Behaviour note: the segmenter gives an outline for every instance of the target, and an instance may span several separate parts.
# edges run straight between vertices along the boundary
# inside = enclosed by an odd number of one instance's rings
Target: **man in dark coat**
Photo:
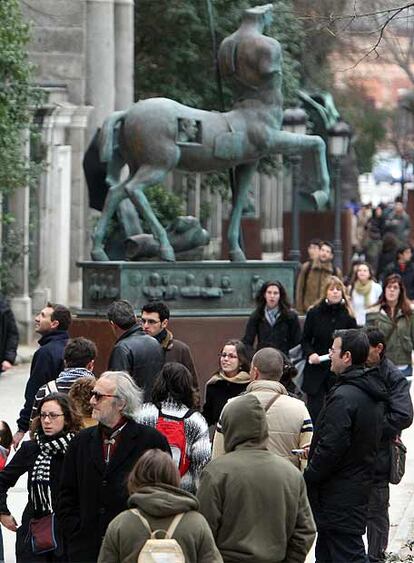
[[[133,419],[142,404],[141,393],[129,375],[123,372],[105,372],[98,379],[92,393],[91,403],[93,407],[92,417],[99,421],[99,425],[80,432],[72,441],[65,456],[60,497],[57,513],[67,538],[70,561],[80,563],[95,563],[98,557],[99,549],[107,527],[112,519],[127,508],[128,493],[127,488],[127,477],[141,454],[148,449],[157,448],[171,453],[166,438],[154,428],[136,423]]]
[[[174,338],[173,334],[168,328],[170,313],[168,306],[162,302],[150,302],[143,306],[141,312],[141,319],[142,327],[145,333],[155,338],[160,344],[163,351],[165,363],[170,362],[177,362],[183,364],[190,372],[193,378],[193,383],[195,390],[199,388],[197,375],[191,351],[188,345],[182,341]]]
[[[6,299],[0,295],[0,372],[5,371],[11,368],[15,361],[19,339],[19,334],[14,315]]]
[[[413,407],[410,395],[410,387],[406,377],[401,372],[385,355],[386,347],[384,332],[374,327],[367,327],[366,330],[370,346],[369,354],[367,360],[367,366],[377,366],[385,383],[388,394],[385,406],[385,413],[381,441],[375,464],[374,482],[371,491],[369,503],[367,531],[368,543],[368,552],[370,563],[377,563],[385,561],[385,553],[388,544],[389,524],[389,516],[388,512],[389,500],[390,454],[390,442],[397,436],[401,434],[402,430],[409,427],[413,420]]]
[[[71,321],[71,314],[68,308],[59,304],[48,303],[35,318],[35,331],[41,335],[39,342],[40,347],[34,354],[31,365],[29,378],[26,385],[25,394],[25,402],[17,421],[18,430],[15,434],[13,440],[14,447],[16,448],[29,428],[29,424],[31,412],[35,396],[40,387],[48,382],[57,378],[59,374],[64,368],[63,358],[64,352],[64,348],[69,338],[68,331]]]
[[[112,371],[125,371],[129,373],[137,385],[144,390],[144,398],[146,402],[151,400],[151,393],[154,380],[164,364],[163,352],[156,339],[144,333],[142,329],[138,324],[132,305],[127,300],[120,300],[112,303],[108,310],[107,315],[114,333],[117,337],[117,341],[113,349],[109,360],[108,369]]]
[[[315,552],[317,561],[337,563],[366,563],[367,559],[362,538],[366,528],[368,503],[376,456],[382,432],[384,404],[387,394],[377,369],[365,370],[364,366],[369,352],[369,343],[365,331],[356,329],[336,330],[330,354],[332,371],[340,377],[328,395],[317,422],[309,454],[308,466],[305,472],[308,493],[317,527],[318,535]]]

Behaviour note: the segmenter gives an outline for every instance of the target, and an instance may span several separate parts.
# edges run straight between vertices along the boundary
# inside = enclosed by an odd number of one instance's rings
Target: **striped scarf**
[[[35,438],[40,448],[40,452],[35,460],[31,478],[31,489],[30,494],[36,514],[48,514],[53,512],[50,485],[50,470],[52,457],[65,454],[67,450],[70,441],[73,437],[75,433],[68,433],[49,439],[43,435],[36,434]]]

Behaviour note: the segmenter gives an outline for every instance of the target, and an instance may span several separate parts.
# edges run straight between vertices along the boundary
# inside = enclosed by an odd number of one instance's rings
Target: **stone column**
[[[66,129],[71,123],[72,117],[76,107],[61,101],[59,105],[50,104],[41,111],[43,118],[42,126],[44,143],[47,148],[46,166],[45,171],[42,175],[39,190],[39,211],[38,220],[39,226],[38,245],[39,249],[38,262],[38,270],[39,274],[37,286],[33,293],[33,304],[36,310],[43,305],[49,299],[65,304],[69,304],[69,281],[71,206],[71,147],[65,143]],[[50,101],[55,103],[64,92],[50,92]]]
[[[18,189],[9,197],[8,204],[9,210],[13,215],[15,219],[15,227],[21,239],[21,244],[19,244],[21,251],[21,259],[13,269],[13,276],[16,286],[16,294],[11,300],[11,305],[19,328],[20,338],[20,343],[25,344],[30,344],[33,336],[32,317],[32,301],[29,295],[29,246],[30,198],[30,190],[29,186],[25,186]],[[26,151],[26,158],[30,159],[30,144],[28,133],[25,143]]]
[[[130,106],[134,101],[134,86],[133,82],[134,70],[134,4],[133,0],[114,0],[114,29],[115,51],[115,110],[123,110]]]
[[[69,143],[72,148],[71,171],[71,203],[70,254],[69,291],[69,305],[80,308],[82,300],[82,271],[76,266],[77,261],[84,259],[87,254],[87,250],[90,244],[89,219],[89,200],[83,170],[83,159],[86,148],[86,144],[85,140],[89,114],[93,108],[89,106],[78,106],[74,111],[69,129]]]
[[[87,22],[86,45],[86,104],[94,106],[94,110],[90,117],[89,128],[89,136],[91,137],[107,116],[115,110],[115,53],[114,30],[114,0],[87,0]]]

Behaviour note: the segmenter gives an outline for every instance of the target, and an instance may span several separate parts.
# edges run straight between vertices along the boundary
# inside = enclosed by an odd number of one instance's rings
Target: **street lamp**
[[[328,152],[333,163],[334,171],[335,207],[334,239],[335,263],[337,267],[342,268],[342,257],[343,253],[342,249],[341,230],[341,186],[340,182],[341,168],[341,160],[347,155],[351,136],[351,128],[345,121],[340,120],[328,131]]]
[[[301,168],[301,162],[302,158],[300,153],[294,153],[289,156],[292,172],[292,195],[291,218],[291,248],[288,256],[290,260],[300,262],[300,247],[299,202],[299,192],[298,194]],[[283,130],[289,133],[304,135],[306,134],[307,114],[302,108],[289,108],[284,111],[283,118]]]

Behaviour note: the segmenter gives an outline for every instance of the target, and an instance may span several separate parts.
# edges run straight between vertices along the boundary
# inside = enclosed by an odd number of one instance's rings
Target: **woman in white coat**
[[[350,292],[351,304],[354,312],[358,326],[365,326],[366,320],[366,310],[379,300],[379,298],[382,293],[382,286],[373,279],[373,275],[371,267],[368,263],[362,262],[357,266],[354,277],[351,284]]]

